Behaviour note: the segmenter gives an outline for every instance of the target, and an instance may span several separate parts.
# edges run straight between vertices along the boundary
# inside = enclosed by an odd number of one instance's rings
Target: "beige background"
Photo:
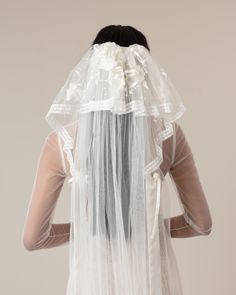
[[[232,0],[179,1],[96,1],[58,1],[11,0],[0,1],[1,73],[1,211],[1,239],[0,294],[47,295],[65,295],[68,273],[68,246],[30,252],[24,249],[21,238],[23,225],[35,174],[36,164],[43,141],[50,130],[44,119],[50,104],[72,68],[92,41],[100,28],[109,24],[119,24],[135,26],[145,34],[149,42],[153,55],[159,58],[180,93],[187,108],[187,112],[179,121],[185,132],[194,153],[200,176],[207,198],[213,218],[213,230],[210,235],[184,239],[172,239],[180,269],[185,295],[236,295],[235,272],[235,251],[236,247],[235,230],[236,187],[235,172],[235,153],[236,149],[235,134],[235,107],[236,25],[236,2]],[[56,221],[61,222],[67,221],[69,217],[69,198],[63,192],[55,214]]]

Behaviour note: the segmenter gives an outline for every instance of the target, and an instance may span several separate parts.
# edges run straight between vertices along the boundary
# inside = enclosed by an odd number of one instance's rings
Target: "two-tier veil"
[[[70,165],[71,181],[71,225],[69,249],[70,269],[67,291],[67,295],[181,295],[181,288],[170,240],[170,228],[168,202],[167,198],[162,200],[165,183],[160,168],[163,159],[162,142],[173,134],[173,124],[185,111],[185,107],[165,71],[144,46],[134,44],[128,47],[120,46],[113,42],[91,45],[71,72],[65,83],[55,98],[46,116],[46,120],[53,129],[57,131],[63,142],[63,149]]]

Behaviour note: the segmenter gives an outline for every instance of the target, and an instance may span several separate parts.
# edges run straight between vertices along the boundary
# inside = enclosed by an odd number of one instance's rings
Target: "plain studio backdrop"
[[[57,1],[14,0],[10,1],[0,1],[1,71],[1,188],[1,253],[0,294],[65,295],[68,276],[68,246],[29,252],[25,250],[22,241],[22,231],[36,170],[36,166],[40,150],[47,134],[51,131],[44,119],[52,100],[62,86],[70,71],[78,61],[102,27],[111,24],[133,25],[146,35],[153,55],[157,57],[166,70],[181,95],[187,111],[179,121],[191,146],[213,219],[213,228],[210,236],[201,236],[184,239],[172,239],[179,267],[185,295],[209,295],[236,294],[235,273],[236,265],[235,261],[236,237],[235,231],[236,185],[235,175],[236,95],[235,87],[236,49],[236,2],[232,0],[219,1],[215,0],[143,1]],[[54,222],[69,222],[69,196],[63,188],[55,213]],[[174,213],[178,213],[178,204],[173,194]]]

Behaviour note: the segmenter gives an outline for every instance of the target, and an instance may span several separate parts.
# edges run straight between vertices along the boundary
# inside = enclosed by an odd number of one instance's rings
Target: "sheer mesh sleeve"
[[[187,237],[199,235],[208,235],[211,231],[212,221],[207,201],[200,181],[196,165],[191,148],[190,147],[182,129],[176,122],[174,125],[175,129],[174,140],[175,152],[173,161],[169,171],[169,174],[174,184],[175,189],[180,201],[181,207],[184,213],[182,214],[171,218],[171,237]]]
[[[56,132],[49,133],[44,143],[38,160],[36,173],[26,218],[23,233],[23,242],[26,249],[31,251],[32,250],[55,247],[64,244],[69,241],[70,223],[64,223],[56,224],[52,223],[54,209],[62,188],[66,176],[65,167],[59,144],[59,139]]]

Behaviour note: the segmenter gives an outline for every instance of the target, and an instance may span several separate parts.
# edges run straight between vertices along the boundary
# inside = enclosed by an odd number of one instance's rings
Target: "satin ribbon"
[[[158,219],[160,204],[161,185],[161,180],[160,176],[156,171],[153,175],[153,178],[156,180],[157,184],[156,193],[157,191],[156,198],[156,205],[154,219],[153,226],[151,234],[151,239],[153,239],[155,235],[156,231],[156,228],[158,224],[157,219]]]

